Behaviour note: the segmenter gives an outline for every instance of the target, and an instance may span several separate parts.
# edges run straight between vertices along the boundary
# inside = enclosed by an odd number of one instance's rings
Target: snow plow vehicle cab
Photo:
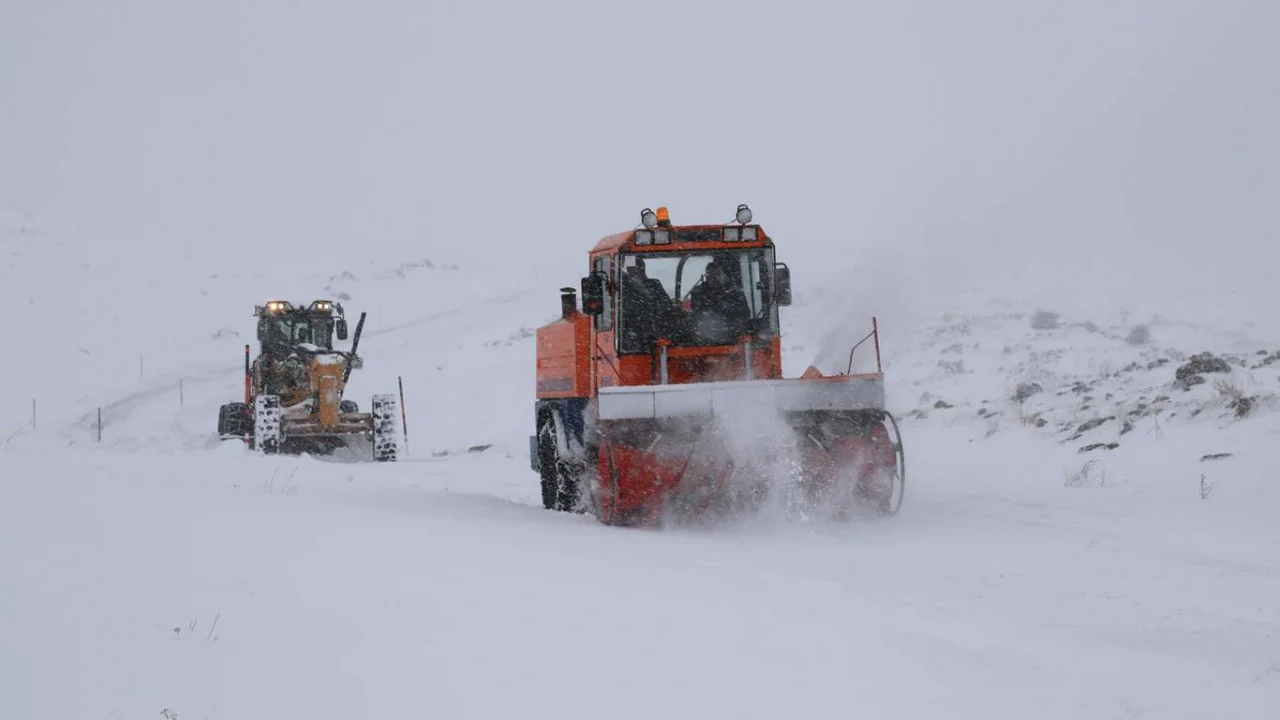
[[[736,514],[783,494],[846,518],[862,507],[881,517],[897,513],[904,484],[904,458],[896,423],[886,410],[876,325],[864,340],[875,337],[876,373],[848,373],[826,376],[811,366],[801,379],[783,379],[779,308],[791,305],[790,268],[776,261],[774,242],[742,204],[733,222],[721,225],[673,226],[666,208],[642,211],[640,227],[605,237],[589,253],[589,274],[581,280],[581,311],[573,287],[561,288],[561,317],[537,330],[535,432],[530,438],[530,467],[540,475],[543,506],[549,509],[590,512],[606,524],[651,524],[674,515]]]
[[[341,447],[369,446],[373,461],[395,461],[399,452],[401,431],[395,395],[374,395],[368,414],[361,412],[356,402],[342,398],[352,370],[362,367],[364,361],[356,354],[366,314],[361,313],[350,352],[334,349],[333,339],[347,340],[348,328],[342,304],[320,299],[300,308],[286,301],[273,300],[254,308],[260,352],[256,358],[250,358],[250,345],[245,345],[245,401],[224,404],[219,411],[218,432],[221,439],[243,439],[260,454],[301,453],[327,454]]]

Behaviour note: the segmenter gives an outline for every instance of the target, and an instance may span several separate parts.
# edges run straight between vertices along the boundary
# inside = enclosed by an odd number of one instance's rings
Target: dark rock
[[[1043,392],[1043,388],[1040,384],[1032,382],[1033,383],[1021,383],[1015,388],[1014,399],[1020,403],[1031,397],[1039,393]]]
[[[1256,365],[1255,364],[1255,369],[1264,367],[1268,367],[1280,361],[1280,352],[1267,356]]]
[[[1038,428],[1042,428],[1048,425],[1048,421],[1043,418],[1037,418],[1035,425]]]
[[[1202,462],[1206,461],[1222,459],[1230,457],[1234,454],[1232,453],[1214,453],[1205,455],[1199,460]]]
[[[949,409],[953,407],[952,405],[942,400],[938,400],[934,405],[934,409]]]
[[[1191,388],[1197,385],[1203,384],[1207,381],[1201,375],[1195,374],[1190,374],[1176,379],[1174,385],[1181,388],[1185,391],[1190,391]]]
[[[1120,433],[1121,436],[1130,432],[1135,428],[1132,423],[1128,421],[1125,421],[1122,426]]]
[[[1081,447],[1077,452],[1082,453],[1089,452],[1100,449],[1112,450],[1119,447],[1119,443],[1094,443]]]
[[[1080,425],[1077,429],[1077,433],[1084,433],[1097,428],[1109,421],[1113,418],[1106,417],[1108,418],[1097,418],[1086,422]]]
[[[1231,371],[1230,365],[1227,361],[1208,352],[1204,352],[1193,356],[1175,371],[1175,380],[1181,380],[1196,375],[1215,373],[1226,373]]]

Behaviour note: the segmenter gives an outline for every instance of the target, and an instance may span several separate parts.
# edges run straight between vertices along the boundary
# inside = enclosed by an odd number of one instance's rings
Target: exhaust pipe
[[[562,318],[568,318],[577,313],[576,290],[572,287],[562,287],[561,292]]]

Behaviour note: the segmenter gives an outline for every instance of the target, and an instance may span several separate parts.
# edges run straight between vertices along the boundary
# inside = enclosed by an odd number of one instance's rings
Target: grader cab
[[[606,524],[636,525],[711,514],[730,516],[773,502],[846,519],[863,509],[879,517],[897,513],[904,485],[904,456],[896,422],[885,408],[884,376],[880,370],[878,328],[874,328],[876,373],[847,373],[825,377],[812,367],[799,379],[782,378],[780,308],[792,303],[789,267],[776,261],[774,243],[743,204],[730,224],[673,226],[666,208],[642,211],[640,227],[604,238],[589,252],[589,274],[581,281],[582,310],[571,287],[561,290],[561,318],[538,329],[535,434],[530,437],[530,463],[541,479],[544,508],[590,512]]]
[[[364,365],[357,351],[366,315],[361,313],[350,351],[335,349],[333,339],[347,340],[348,328],[342,304],[320,299],[302,307],[280,300],[274,300],[255,308],[259,354],[251,360],[249,344],[245,346],[245,401],[224,404],[219,411],[218,432],[222,439],[241,439],[262,454],[288,453],[330,454],[336,449],[365,447],[374,461],[395,461],[399,453],[402,418],[398,416],[398,403],[395,395],[374,395],[368,412],[361,412],[356,401],[342,398],[352,371]]]

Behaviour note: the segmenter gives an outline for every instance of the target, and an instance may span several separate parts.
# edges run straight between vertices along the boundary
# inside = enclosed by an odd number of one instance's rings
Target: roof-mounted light
[[[651,229],[637,230],[635,233],[635,244],[639,246],[662,245],[667,245],[671,243],[671,231],[668,229]]]
[[[735,217],[738,223],[744,225],[750,223],[752,219],[752,213],[749,207],[745,204],[740,204],[737,208]]]
[[[671,222],[670,221],[668,209],[664,206],[660,206],[657,210],[656,215],[657,225],[665,227],[670,226]]]
[[[311,303],[310,309],[315,312],[331,312],[333,308],[331,301],[322,300],[318,300]]]
[[[641,213],[641,221],[644,227],[649,228],[653,228],[657,223],[657,217],[653,210],[649,208],[645,208]]]

